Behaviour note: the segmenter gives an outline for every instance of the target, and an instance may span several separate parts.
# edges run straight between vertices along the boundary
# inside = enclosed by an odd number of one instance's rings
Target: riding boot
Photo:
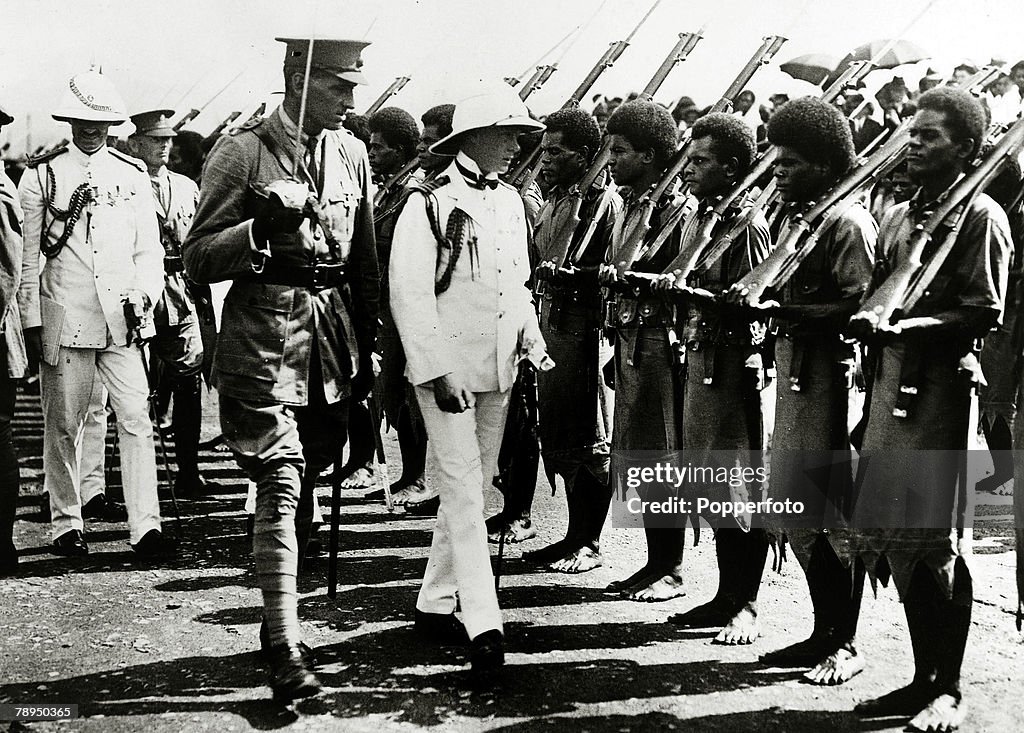
[[[202,483],[198,469],[198,445],[200,436],[202,413],[200,375],[189,377],[177,377],[174,388],[174,401],[172,419],[178,475],[175,483],[187,493],[201,489]]]

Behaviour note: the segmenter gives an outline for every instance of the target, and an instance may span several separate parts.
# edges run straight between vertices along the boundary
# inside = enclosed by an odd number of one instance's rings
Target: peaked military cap
[[[305,67],[310,46],[312,42],[312,67],[332,73],[339,78],[354,84],[366,84],[367,80],[361,71],[362,66],[361,51],[370,44],[365,41],[317,38],[289,38],[279,37],[275,39],[286,44],[285,65]]]
[[[174,110],[162,109],[142,112],[131,115],[130,119],[136,129],[134,134],[155,137],[176,137],[177,135],[170,121],[174,114]]]

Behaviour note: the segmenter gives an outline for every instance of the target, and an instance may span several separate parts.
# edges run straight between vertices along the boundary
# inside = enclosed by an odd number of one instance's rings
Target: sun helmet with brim
[[[58,107],[51,115],[55,120],[68,122],[75,120],[119,125],[128,120],[126,105],[110,80],[97,71],[91,70],[72,77]]]
[[[468,132],[491,127],[507,127],[518,128],[523,132],[536,132],[546,129],[542,123],[531,118],[528,109],[513,88],[505,84],[501,83],[461,100],[456,104],[452,120],[452,132],[431,146],[429,152],[439,155],[455,155],[458,151],[462,139]]]

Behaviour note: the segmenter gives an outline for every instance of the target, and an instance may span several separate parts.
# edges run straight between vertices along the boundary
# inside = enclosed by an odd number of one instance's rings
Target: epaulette
[[[428,181],[418,181],[408,184],[407,189],[410,191],[417,191],[426,195],[431,193],[439,189],[451,182],[450,176],[445,175],[441,175]]]
[[[234,136],[240,133],[254,129],[262,125],[266,118],[264,117],[255,117],[248,120],[230,131],[228,134]]]
[[[26,161],[26,168],[33,169],[42,163],[47,162],[68,151],[68,144],[65,144],[51,150],[38,155],[29,157]]]
[[[139,159],[128,155],[114,148],[107,147],[111,155],[120,160],[131,165],[140,171],[144,173],[148,171],[146,164]]]

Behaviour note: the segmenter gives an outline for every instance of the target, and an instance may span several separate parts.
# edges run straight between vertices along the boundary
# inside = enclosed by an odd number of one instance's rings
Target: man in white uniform
[[[142,163],[106,146],[108,129],[127,120],[124,104],[110,82],[98,72],[91,71],[72,77],[54,119],[71,123],[73,143],[31,162],[18,187],[25,214],[25,245],[19,301],[25,315],[25,336],[30,359],[39,359],[44,417],[44,480],[50,499],[52,533],[55,553],[77,557],[88,553],[83,531],[79,468],[84,422],[96,378],[106,386],[116,417],[122,460],[122,473],[132,547],[141,558],[164,554],[168,548],[161,531],[154,446],[148,408],[148,388],[140,347],[129,342],[140,323],[127,323],[124,300],[134,303],[136,312],[147,311],[163,290],[163,254],[149,181]],[[40,252],[46,259],[40,268]]]
[[[422,195],[411,195],[395,227],[390,267],[391,307],[407,361],[406,376],[415,387],[438,474],[440,506],[427,568],[416,606],[416,631],[444,640],[472,639],[470,662],[475,672],[490,670],[503,664],[502,621],[491,573],[483,513],[483,491],[494,474],[518,355],[528,353],[543,368],[544,347],[527,283],[530,273],[524,205],[516,190],[498,180],[518,151],[517,136],[524,131],[541,129],[511,88],[503,85],[460,102],[455,108],[452,133],[431,147],[431,153],[457,155],[447,170],[433,181],[412,187]],[[464,627],[453,617],[457,596],[462,609]]]

